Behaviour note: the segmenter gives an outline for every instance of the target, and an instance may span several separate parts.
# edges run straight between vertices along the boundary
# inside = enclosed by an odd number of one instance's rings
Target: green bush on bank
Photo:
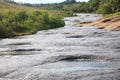
[[[44,30],[54,28],[61,27],[65,25],[63,19],[58,16],[59,17],[54,16],[50,17],[47,12],[44,12],[36,11],[29,13],[24,12],[26,11],[14,12],[9,12],[11,11],[8,12],[0,13],[0,38],[9,37],[20,35],[30,34],[35,33],[39,30]]]
[[[109,18],[112,17],[110,18],[115,17],[120,17],[120,12],[117,12],[115,13],[103,15],[107,18]]]

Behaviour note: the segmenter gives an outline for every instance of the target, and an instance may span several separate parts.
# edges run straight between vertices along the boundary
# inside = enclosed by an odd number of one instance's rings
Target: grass
[[[62,19],[65,13],[61,11],[49,10],[48,10],[37,8],[28,7],[19,5],[13,4],[2,2],[0,0],[0,38],[10,37],[15,36],[26,35],[35,33],[39,30],[45,30],[53,28],[63,27],[65,25],[63,20]]]
[[[27,7],[19,5],[13,4],[2,2],[0,2],[0,12],[5,12],[10,10],[13,11],[24,11],[22,10],[29,12],[33,11],[34,10],[38,10],[38,9]]]
[[[50,16],[59,15],[60,17],[60,14],[62,18],[65,14],[63,11],[49,10],[38,8],[29,7],[20,5],[13,4],[0,1],[0,13],[11,11],[13,12],[24,11],[28,13],[35,11],[47,12],[49,15]]]
[[[107,18],[118,17],[120,17],[120,12],[117,12],[115,13],[104,15],[106,19]]]
[[[91,21],[83,21],[85,22],[80,22],[80,24],[84,24],[91,23]]]

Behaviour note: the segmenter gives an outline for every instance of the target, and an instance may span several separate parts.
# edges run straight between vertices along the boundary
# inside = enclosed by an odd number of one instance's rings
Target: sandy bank
[[[96,21],[89,23],[87,23],[83,24],[85,23],[80,24],[82,23],[78,23],[75,25],[81,27],[86,26],[95,26],[99,28],[100,29],[104,29],[104,28],[111,31],[120,31],[120,17],[113,17],[111,18],[102,18]]]

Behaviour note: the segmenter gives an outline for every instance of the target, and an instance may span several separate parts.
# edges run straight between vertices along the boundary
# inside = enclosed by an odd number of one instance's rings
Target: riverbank
[[[94,26],[98,28],[99,29],[104,29],[104,28],[110,31],[120,31],[120,17],[118,17],[114,16],[116,17],[102,18],[96,21],[90,22],[80,22],[74,25],[79,27],[88,26]]]
[[[1,7],[0,8],[0,38],[5,38],[17,36],[28,35],[33,34],[40,30],[46,30],[55,28],[64,27],[65,24],[63,20],[62,21],[63,17],[63,14],[65,13],[61,13],[58,11],[54,11],[44,10],[37,8],[33,8],[20,5],[13,4],[4,2],[0,2]],[[21,9],[18,9],[19,8]]]

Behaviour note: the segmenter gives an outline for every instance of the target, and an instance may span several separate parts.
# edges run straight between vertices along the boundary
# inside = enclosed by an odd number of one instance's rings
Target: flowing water
[[[64,18],[66,25],[65,27],[55,29],[39,31],[36,34],[11,38],[1,39],[0,42],[0,80],[120,80],[120,31],[108,31],[104,29],[97,29],[97,28],[93,26],[79,27],[75,27],[74,24],[79,21],[83,22],[84,21],[92,21],[96,20],[100,18],[100,15],[96,14],[78,14],[78,16],[74,17],[68,17]]]

